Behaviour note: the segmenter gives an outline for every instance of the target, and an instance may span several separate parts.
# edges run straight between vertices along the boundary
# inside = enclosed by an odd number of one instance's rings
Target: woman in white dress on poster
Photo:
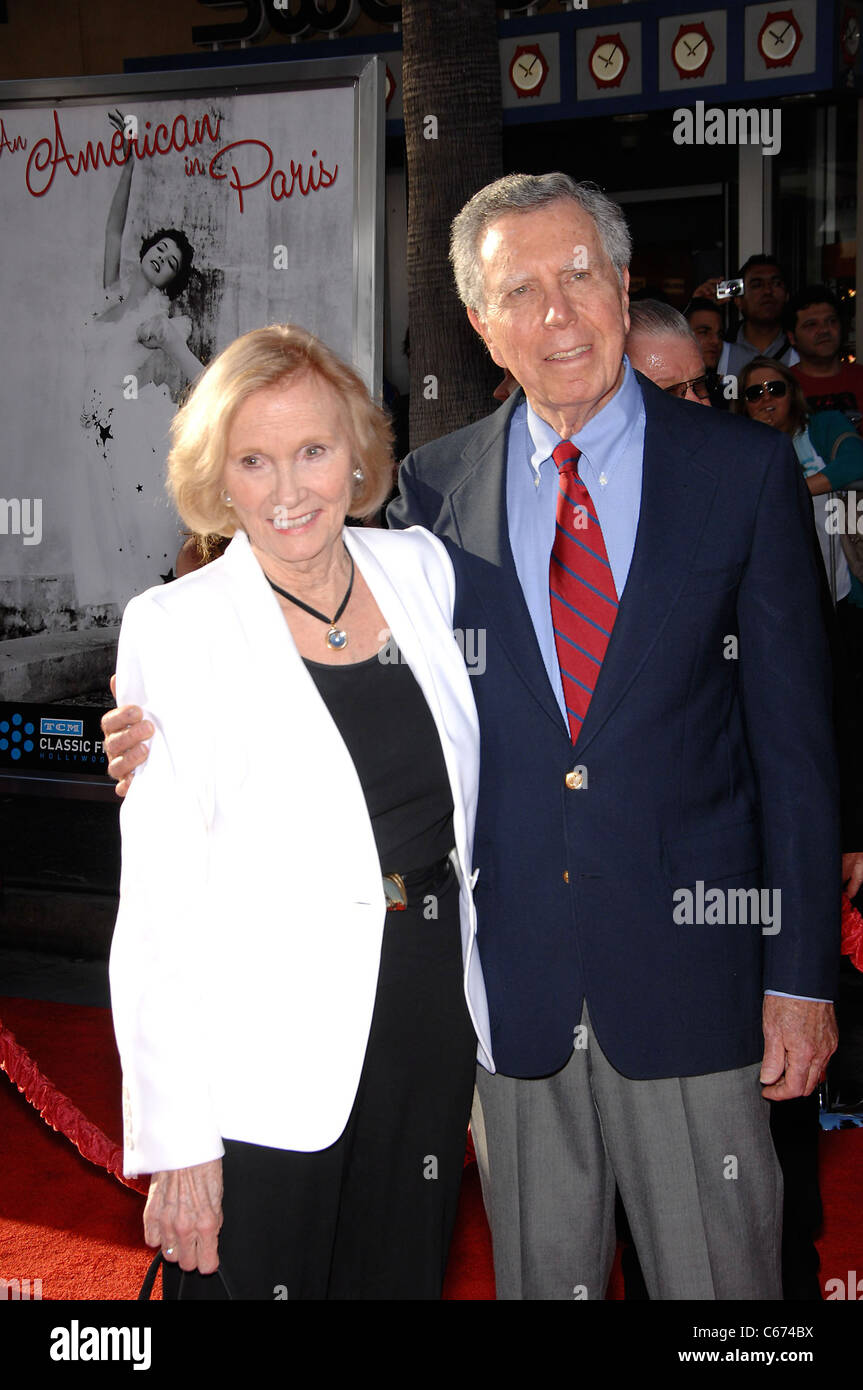
[[[192,325],[188,316],[170,316],[170,304],[189,283],[194,250],[182,230],[160,227],[142,240],[138,263],[128,276],[121,276],[121,255],[135,161],[131,142],[109,210],[105,234],[103,277],[104,306],[89,319],[85,333],[85,375],[84,406],[81,417],[87,459],[89,543],[81,547],[76,566],[76,583],[79,606],[116,605],[121,608],[128,598],[157,582],[171,568],[177,547],[176,526],[165,495],[164,473],[170,423],[177,408],[167,385],[154,380],[165,368],[164,354],[175,367],[184,385],[197,377],[203,366],[186,344]],[[108,117],[118,131],[125,131],[126,121],[117,110]]]

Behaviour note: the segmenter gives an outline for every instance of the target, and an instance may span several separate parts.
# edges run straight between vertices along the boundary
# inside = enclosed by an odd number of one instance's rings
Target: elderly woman
[[[167,1296],[258,1298],[439,1298],[458,1196],[476,1053],[491,1065],[486,1003],[475,942],[471,860],[478,768],[478,729],[469,681],[452,629],[453,572],[442,543],[419,527],[400,534],[345,527],[345,517],[375,513],[390,488],[389,426],[354,372],[307,332],[288,325],[246,333],[213,362],[176,418],[168,476],[179,513],[192,532],[234,536],[223,558],[167,587],[150,590],[127,605],[120,641],[117,694],[142,706],[155,729],[149,756],[124,800],[121,902],[111,957],[112,1001],[124,1076],[127,1172],[153,1173],[144,1219],[146,1239],[165,1253]],[[278,725],[263,734],[255,710],[280,709]]]

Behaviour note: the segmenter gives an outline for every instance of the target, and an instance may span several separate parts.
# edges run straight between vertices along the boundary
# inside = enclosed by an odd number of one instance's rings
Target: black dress
[[[386,914],[377,992],[366,1057],[350,1118],[337,1143],[322,1151],[302,1153],[225,1140],[223,1226],[219,1240],[220,1276],[181,1275],[175,1265],[165,1265],[165,1297],[255,1299],[435,1299],[440,1295],[458,1200],[475,1067],[476,1041],[464,997],[457,880],[452,869],[423,878],[422,871],[445,860],[453,844],[452,797],[437,729],[418,684],[404,661],[373,659],[341,667],[305,662],[354,761],[367,802],[382,869],[421,881],[406,910]]]

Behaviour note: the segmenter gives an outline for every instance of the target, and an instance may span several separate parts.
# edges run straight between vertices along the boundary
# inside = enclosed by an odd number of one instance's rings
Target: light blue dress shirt
[[[543,660],[564,721],[568,725],[552,623],[549,590],[549,564],[555,536],[558,490],[558,470],[551,453],[561,440],[557,432],[524,401],[516,408],[510,423],[507,458],[507,509],[509,538],[517,572],[537,636]],[[572,438],[582,455],[577,468],[593,503],[602,531],[618,597],[622,594],[632,559],[640,509],[645,423],[645,412],[639,385],[626,358],[624,380],[613,398]]]

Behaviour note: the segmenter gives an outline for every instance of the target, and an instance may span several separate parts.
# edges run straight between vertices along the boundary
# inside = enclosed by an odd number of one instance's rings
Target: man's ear
[[[491,339],[486,322],[482,319],[477,311],[471,308],[467,308],[467,313],[470,324],[485,344],[494,362],[505,370],[507,365],[495,348]]]
[[[467,314],[469,321],[474,330],[485,340],[485,334],[483,330],[483,322],[475,309],[468,307]]]
[[[793,329],[786,330],[786,335],[792,347],[797,348],[796,337],[794,330]]]
[[[629,306],[630,302],[629,296],[630,276],[628,267],[624,267],[621,275],[622,295],[622,308],[625,331],[625,336],[629,334],[630,326]]]

